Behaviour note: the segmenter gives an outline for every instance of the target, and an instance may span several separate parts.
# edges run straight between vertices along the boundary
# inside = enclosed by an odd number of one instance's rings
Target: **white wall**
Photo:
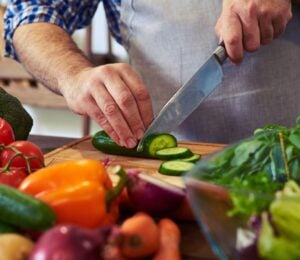
[[[25,108],[32,117],[33,117],[34,123],[31,134],[43,135],[58,136],[64,136],[77,138],[82,137],[83,130],[82,129],[82,117],[74,114],[67,109],[54,109],[35,107],[26,105]],[[106,53],[108,49],[107,38],[107,29],[104,11],[101,4],[100,4],[93,21],[92,48],[93,53]],[[124,49],[120,45],[113,41],[112,51],[116,55],[123,59],[126,59],[126,53]],[[78,46],[82,47],[83,45],[84,30],[79,30],[73,36],[75,41],[77,42]],[[100,129],[93,121],[91,124],[91,129],[90,133],[94,133]]]
[[[27,111],[32,117],[34,122],[33,127],[30,133],[34,135],[64,136],[68,137],[79,138],[83,136],[82,117],[73,113],[67,109],[54,109],[35,107],[24,105],[24,107]],[[90,134],[94,133],[101,128],[93,122],[91,122],[91,129]]]

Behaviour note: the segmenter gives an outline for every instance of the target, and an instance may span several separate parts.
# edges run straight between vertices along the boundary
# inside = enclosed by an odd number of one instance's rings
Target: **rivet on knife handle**
[[[226,51],[225,46],[223,42],[221,42],[214,52],[213,54],[214,54],[220,64],[222,65],[228,56]]]

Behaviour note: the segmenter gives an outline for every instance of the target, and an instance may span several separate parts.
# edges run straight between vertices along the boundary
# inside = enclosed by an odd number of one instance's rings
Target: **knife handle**
[[[222,65],[228,56],[226,51],[224,42],[222,41],[218,46],[214,52],[213,54],[214,54],[220,64],[221,65]]]

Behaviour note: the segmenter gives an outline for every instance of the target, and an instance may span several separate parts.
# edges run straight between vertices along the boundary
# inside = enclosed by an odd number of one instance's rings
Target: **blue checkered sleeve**
[[[25,24],[37,22],[46,22],[56,24],[71,34],[76,30],[84,27],[90,24],[100,0],[47,0],[10,0],[4,16],[4,30],[3,34],[4,40],[4,56],[11,57],[17,59],[17,55],[14,48],[12,39],[15,29],[19,26]]]
[[[105,11],[108,22],[108,25],[111,33],[118,43],[122,44],[122,39],[120,31],[120,12],[121,0],[103,0],[104,9]]]

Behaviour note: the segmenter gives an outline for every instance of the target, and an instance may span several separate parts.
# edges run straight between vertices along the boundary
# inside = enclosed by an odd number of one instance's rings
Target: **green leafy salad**
[[[276,125],[268,125],[255,131],[253,136],[236,144],[232,145],[208,159],[201,169],[205,174],[200,176],[201,180],[208,181],[224,187],[228,188],[233,206],[231,211],[227,214],[231,216],[238,214],[247,217],[258,214],[268,207],[274,199],[275,192],[281,189],[287,181],[292,180],[300,183],[300,118],[298,118],[296,126],[292,128]]]

